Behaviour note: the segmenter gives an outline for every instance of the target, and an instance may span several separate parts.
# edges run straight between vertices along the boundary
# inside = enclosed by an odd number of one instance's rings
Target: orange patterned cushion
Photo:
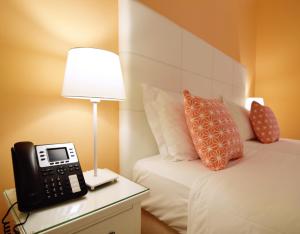
[[[205,166],[212,170],[219,170],[225,168],[229,160],[239,158],[243,156],[243,145],[236,125],[223,103],[215,99],[205,99],[198,97],[194,97],[186,89],[184,92],[184,104],[186,120],[191,136],[197,152]]]
[[[271,109],[269,107],[260,105],[260,104],[254,101],[251,106],[250,116],[250,120],[254,131],[256,135],[260,142],[265,143],[272,143],[278,140],[279,140],[280,134],[279,126],[275,116]]]

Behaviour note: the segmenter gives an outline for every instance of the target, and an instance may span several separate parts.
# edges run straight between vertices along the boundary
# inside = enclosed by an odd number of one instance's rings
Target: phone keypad
[[[43,178],[43,188],[46,199],[51,203],[55,203],[57,201],[61,201],[69,199],[75,197],[80,196],[81,193],[86,193],[86,187],[84,179],[78,163],[70,165],[59,165],[54,167],[42,168],[41,171]]]

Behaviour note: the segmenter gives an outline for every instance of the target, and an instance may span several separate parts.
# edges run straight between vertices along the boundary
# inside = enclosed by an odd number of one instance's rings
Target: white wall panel
[[[217,81],[214,80],[213,83],[212,91],[213,97],[224,97],[228,99],[228,100],[232,100],[233,90],[233,89],[232,85],[231,85]]]
[[[185,71],[183,71],[182,74],[182,87],[183,89],[187,89],[194,95],[198,95],[202,97],[207,98],[212,97],[212,79],[204,78],[198,75]]]
[[[145,112],[141,111],[140,112],[134,111],[120,110],[120,127],[119,129],[121,138],[120,151],[120,164],[121,166],[120,171],[122,175],[126,175],[127,177],[131,177],[131,171],[136,161],[137,160],[147,156],[158,154],[157,145],[149,127],[145,114]]]
[[[245,105],[246,93],[246,86],[232,86],[232,96],[231,101],[232,101],[241,106],[244,106]]]
[[[182,46],[182,68],[186,70],[191,71],[205,77],[211,77],[213,69],[213,47],[194,35],[186,31],[183,31]]]
[[[142,91],[141,84],[145,83],[165,89],[171,91],[180,92],[181,88],[181,70],[175,67],[166,65],[138,55],[122,52],[124,53],[120,53],[120,58],[121,62],[126,95],[126,99],[120,105],[121,109],[141,110],[145,109],[143,107]]]
[[[234,60],[233,69],[233,85],[235,86],[242,87],[246,87],[247,85],[247,72],[246,68],[242,65],[235,61]]]
[[[220,81],[225,83],[232,84],[233,80],[233,61],[232,59],[221,52],[215,49],[214,52],[214,58],[213,75],[213,79]]]
[[[179,67],[181,66],[181,29],[175,24],[166,18],[158,14],[153,14],[152,10],[144,6],[137,1],[127,0],[121,0],[119,5],[121,13],[119,22],[120,32],[120,52],[131,52],[148,57]]]

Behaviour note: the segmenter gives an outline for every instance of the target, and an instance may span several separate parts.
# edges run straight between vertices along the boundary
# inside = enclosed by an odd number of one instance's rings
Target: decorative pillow
[[[257,102],[253,101],[251,106],[250,117],[251,123],[254,131],[259,141],[263,143],[272,143],[279,140],[280,134],[279,124],[278,123],[276,118],[274,114],[270,108],[266,106],[263,106]]]
[[[195,149],[191,138],[189,132],[186,122],[185,118],[183,102],[183,98],[182,94],[163,91],[161,90],[158,95],[157,100],[157,109],[159,117],[161,128],[163,135],[167,148],[169,154],[169,158],[165,158],[175,161],[188,160],[194,160],[199,158],[199,157]]]
[[[148,85],[143,84],[145,85],[142,85],[143,93],[143,98],[144,106],[146,117],[150,126],[150,128],[152,132],[158,146],[159,152],[162,157],[167,157],[168,153],[166,145],[163,136],[159,120],[159,118],[158,114],[156,110],[156,102],[159,91],[160,90],[156,88]]]
[[[184,93],[184,102],[185,114],[188,127],[197,152],[205,166],[212,170],[219,170],[225,168],[229,160],[239,158],[243,156],[243,146],[237,127],[234,122],[223,103],[215,99],[206,99],[192,96],[189,91],[185,90]]]
[[[223,102],[227,108],[230,114],[234,120],[239,130],[240,135],[242,140],[244,141],[252,139],[256,138],[255,137],[255,135],[252,129],[252,128],[249,117],[249,111],[245,108],[227,100],[228,99],[223,98]]]

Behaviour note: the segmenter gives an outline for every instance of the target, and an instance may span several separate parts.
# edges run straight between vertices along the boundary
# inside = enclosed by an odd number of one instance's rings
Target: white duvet
[[[283,139],[276,143],[266,145],[254,142],[247,142],[245,145],[245,156],[242,160],[231,163],[227,169],[216,172],[208,173],[205,177],[201,177],[195,181],[190,191],[188,206],[188,224],[187,226],[188,234],[196,234],[200,233],[209,234],[238,233],[245,234],[300,233],[300,141],[286,140]]]

